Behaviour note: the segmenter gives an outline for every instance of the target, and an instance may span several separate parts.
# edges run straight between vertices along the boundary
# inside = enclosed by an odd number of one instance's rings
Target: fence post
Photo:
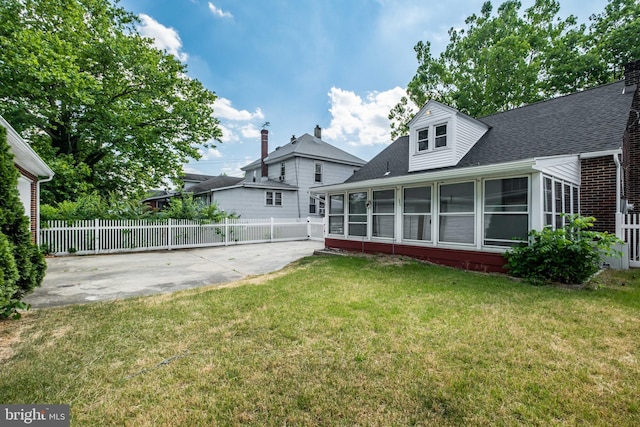
[[[272,216],[270,219],[270,241],[273,241],[274,237],[274,219]]]
[[[170,217],[168,220],[167,230],[168,242],[168,250],[171,250],[172,246],[172,220]]]
[[[229,228],[228,219],[226,216],[224,219],[224,245],[227,246],[228,246],[229,234]]]
[[[307,239],[308,241],[311,237],[311,228],[310,217],[307,217]]]
[[[100,234],[99,219],[95,218],[94,221],[94,250],[95,254],[98,254],[100,249]]]

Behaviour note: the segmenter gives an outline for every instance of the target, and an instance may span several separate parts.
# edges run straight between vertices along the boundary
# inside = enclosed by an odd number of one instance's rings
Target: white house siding
[[[579,158],[576,154],[575,156],[567,156],[547,158],[537,159],[536,162],[536,168],[545,174],[578,185],[580,184],[580,163]]]
[[[298,181],[290,184],[299,186],[298,194],[301,210],[301,217],[309,216],[309,209],[310,187],[322,185],[342,183],[351,176],[358,167],[352,165],[348,165],[331,162],[299,157],[297,158],[298,170]],[[322,183],[315,182],[315,166],[317,163],[322,164]]]
[[[18,180],[18,186],[19,196],[25,210],[25,215],[31,219],[32,202],[31,191],[31,181],[24,177],[25,176],[20,176]]]
[[[234,212],[244,218],[256,218],[260,217],[267,218],[298,218],[298,210],[296,192],[292,191],[274,189],[252,188],[240,187],[217,192],[213,192],[212,201],[218,204],[219,208],[227,212]],[[280,191],[282,194],[282,206],[267,206],[265,195],[266,191]]]
[[[426,170],[456,165],[462,157],[466,154],[488,129],[486,126],[445,106],[431,101],[422,109],[417,117],[411,122],[410,127],[409,171],[415,171]],[[434,130],[433,126],[447,123],[447,148],[434,149]],[[429,137],[429,151],[417,152],[417,137],[418,131],[430,126]]]
[[[457,115],[455,130],[456,143],[455,148],[456,163],[460,161],[483,135],[488,131],[487,127],[464,116]]]

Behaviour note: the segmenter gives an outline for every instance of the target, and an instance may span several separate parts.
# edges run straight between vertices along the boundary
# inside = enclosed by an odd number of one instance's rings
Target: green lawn
[[[463,272],[392,257],[308,257],[277,273],[223,288],[210,288],[116,302],[31,311],[18,322],[0,322],[0,337],[5,349],[0,371],[0,403],[70,403],[73,425],[190,426],[207,425],[593,425],[640,426],[640,270],[602,275],[587,290],[530,286],[504,277]]]

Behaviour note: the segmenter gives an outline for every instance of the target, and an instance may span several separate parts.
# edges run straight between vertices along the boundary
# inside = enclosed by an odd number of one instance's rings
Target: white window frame
[[[579,208],[580,198],[579,186],[573,183],[548,175],[543,175],[542,205],[544,214],[543,221],[544,226],[554,228],[552,229],[560,228],[566,225],[567,221],[563,214],[580,214]],[[547,181],[551,184],[550,192],[551,200],[551,207],[547,201]],[[549,216],[551,220],[549,223]]]
[[[368,236],[367,232],[368,228],[368,223],[369,217],[368,213],[369,198],[368,191],[364,190],[360,191],[354,191],[348,192],[346,199],[347,223],[347,235],[351,237],[364,238]],[[351,196],[356,194],[365,194],[364,204],[365,202],[365,213],[351,213]],[[351,225],[364,225],[364,234],[351,234]],[[354,217],[364,217],[364,221],[356,221]]]
[[[475,181],[461,181],[459,182],[452,182],[440,183],[438,186],[438,194],[436,198],[438,210],[437,217],[437,244],[452,245],[475,246],[477,238],[477,202],[477,187]],[[441,200],[442,188],[447,186],[458,185],[463,184],[470,184],[473,191],[472,198],[472,211],[461,211],[443,212]],[[457,217],[471,217],[471,222],[473,226],[472,234],[473,238],[471,242],[466,242],[443,240],[441,229],[444,223],[443,218],[454,218]]]
[[[395,239],[395,229],[396,207],[396,190],[393,188],[387,188],[385,189],[377,189],[372,191],[372,237],[376,238],[385,239]],[[387,192],[388,191],[392,191],[392,202],[393,212],[376,212],[377,207],[376,198],[377,193]],[[383,217],[391,217],[392,219],[391,236],[377,235],[376,224],[376,219],[380,219]]]
[[[346,197],[344,193],[338,194],[329,194],[328,198],[329,208],[327,212],[328,220],[328,235],[339,235],[343,236],[346,234],[345,219],[345,213],[346,209],[345,203]],[[342,233],[332,233],[331,224],[332,226],[332,218],[337,218],[339,217],[342,221]],[[342,199],[342,206],[339,212],[334,212],[334,207],[332,202],[334,197]]]
[[[323,163],[316,163],[318,162],[314,163],[314,182],[317,183],[322,183],[323,181]],[[319,173],[318,171],[318,166],[320,171]],[[318,181],[318,177],[319,175],[319,179]]]
[[[433,231],[434,199],[434,189],[432,184],[427,185],[402,187],[402,238],[404,241],[417,242],[433,242]],[[429,212],[406,212],[406,191],[418,188],[429,188]],[[414,217],[417,216],[424,216],[428,222],[422,226],[429,229],[429,239],[409,239],[405,237],[405,219],[409,217]]]
[[[510,247],[522,242],[526,242],[528,233],[531,227],[531,178],[528,176],[515,176],[513,177],[505,177],[485,179],[483,181],[482,190],[483,194],[482,199],[482,238],[483,246],[500,247]],[[513,180],[511,179],[526,179],[526,205],[487,205],[487,183],[493,181]],[[503,216],[526,216],[526,230],[522,240],[491,238],[487,238],[487,215],[494,215],[498,217]],[[488,206],[493,206],[494,208],[505,207],[505,210],[487,209]],[[524,210],[509,210],[507,209],[515,207],[524,207]]]
[[[415,153],[419,154],[449,149],[451,145],[450,143],[451,133],[451,120],[445,120],[447,121],[439,122],[418,128],[414,131],[415,141]],[[436,136],[436,130],[442,126],[446,126],[446,133],[440,136]],[[444,136],[445,140],[445,144],[441,146],[436,146],[436,141]],[[426,131],[427,133],[427,138],[420,139],[419,134]],[[420,145],[421,141],[427,143],[425,148],[421,149]]]
[[[265,206],[270,207],[281,207],[282,205],[282,192],[276,191],[266,191],[265,194]]]

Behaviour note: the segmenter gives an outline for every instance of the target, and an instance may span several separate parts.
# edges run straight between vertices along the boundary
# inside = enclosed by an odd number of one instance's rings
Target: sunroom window
[[[414,188],[405,188],[403,200],[403,239],[408,240],[431,241],[431,187],[416,187]]]
[[[329,234],[337,234],[344,235],[344,195],[329,195]]]
[[[367,209],[366,205],[367,197],[367,192],[356,192],[354,193],[349,193],[348,229],[348,235],[353,236],[367,236]]]
[[[528,177],[491,180],[485,181],[484,200],[484,244],[495,246],[512,246],[527,239],[529,224]]]
[[[473,244],[475,241],[475,197],[474,182],[468,182],[464,183],[450,184],[440,186],[440,191],[439,204],[440,208],[439,223],[439,241],[447,243],[456,243]]]
[[[374,191],[373,194],[373,228],[372,233],[373,237],[381,237],[392,238],[394,237],[395,209],[395,192],[392,188],[388,190]]]
[[[579,214],[579,188],[575,185],[552,177],[544,176],[544,212],[545,226],[551,226],[555,228],[560,228],[566,225],[566,218],[561,214]]]

